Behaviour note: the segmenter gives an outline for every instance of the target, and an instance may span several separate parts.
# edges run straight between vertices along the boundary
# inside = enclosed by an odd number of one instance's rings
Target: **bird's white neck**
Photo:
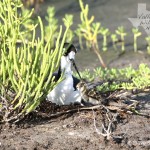
[[[70,74],[68,73],[72,74],[71,67],[71,61],[67,58],[69,57],[62,56],[61,59],[61,71],[65,73],[63,74]]]

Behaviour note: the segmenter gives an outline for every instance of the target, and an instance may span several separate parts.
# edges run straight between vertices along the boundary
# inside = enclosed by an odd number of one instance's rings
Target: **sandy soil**
[[[94,118],[92,110],[87,110],[81,111],[82,110],[64,114],[57,117],[44,117],[38,116],[33,113],[26,119],[17,124],[0,125],[0,149],[3,150],[115,150],[119,149],[126,150],[150,150],[150,119],[143,116],[135,115],[128,115],[124,118],[120,118],[117,123],[117,125],[112,135],[113,137],[108,142],[103,136],[99,135],[94,126]],[[137,0],[119,0],[110,0],[106,2],[103,0],[86,0],[87,4],[89,2],[91,14],[96,15],[96,20],[100,20],[106,26],[113,30],[118,26],[122,24],[127,27],[127,31],[132,28],[131,23],[126,19],[129,17],[135,17],[137,10],[137,3],[141,1]],[[149,56],[145,52],[135,53],[131,52],[132,46],[131,42],[129,42],[128,50],[125,54],[118,58],[118,54],[117,54],[112,51],[112,53],[107,52],[103,55],[109,67],[115,67],[119,68],[127,66],[131,64],[136,68],[139,64],[143,62],[149,64]],[[62,18],[65,13],[71,13],[75,14],[75,23],[73,29],[79,21],[79,7],[76,0],[67,0],[63,1],[57,0],[47,0],[45,4],[41,7],[41,16],[45,17],[44,16],[46,8],[50,5],[56,6],[57,13],[57,17]],[[77,55],[77,63],[80,70],[87,68],[91,69],[100,65],[96,57],[92,52],[88,52],[80,51]],[[150,114],[150,93],[141,93],[135,95],[134,98],[140,102],[140,111],[146,114]],[[95,112],[96,122],[97,129],[101,130],[102,116],[100,110],[96,108]],[[145,44],[141,43],[139,46],[144,49]],[[145,0],[141,2],[149,4],[149,0]],[[146,6],[148,7],[150,11],[150,5]],[[75,44],[78,46],[78,43]]]

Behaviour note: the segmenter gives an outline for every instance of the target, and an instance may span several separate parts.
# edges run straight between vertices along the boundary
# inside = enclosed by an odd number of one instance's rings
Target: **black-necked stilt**
[[[59,105],[66,105],[72,103],[78,102],[79,104],[81,101],[81,96],[80,92],[76,89],[76,85],[80,82],[80,80],[76,78],[72,75],[71,65],[73,64],[79,75],[80,77],[80,75],[77,69],[74,61],[75,57],[75,52],[76,54],[77,50],[74,46],[73,44],[65,43],[64,46],[65,52],[63,56],[61,58],[60,66],[58,71],[59,72],[54,74],[56,80],[58,80],[60,78],[62,71],[65,79],[57,85],[47,96],[47,99],[54,103],[58,104]]]

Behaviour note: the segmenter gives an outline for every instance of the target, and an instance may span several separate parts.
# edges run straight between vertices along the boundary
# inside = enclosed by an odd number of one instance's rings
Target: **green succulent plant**
[[[132,31],[134,35],[134,52],[137,52],[137,38],[143,34],[138,30],[140,29],[136,28],[133,28]]]
[[[98,68],[93,69],[93,72],[86,70],[82,72],[81,73],[83,78],[87,79],[89,81],[93,81],[94,79],[98,80],[103,81],[103,84],[99,86],[98,87],[99,90],[103,92],[109,91],[113,91],[123,89],[129,90],[138,89],[145,89],[150,87],[150,69],[147,65],[143,64],[140,64],[138,69],[135,69],[130,66],[131,67],[128,67],[120,69],[110,68],[112,69],[98,67]]]
[[[113,42],[113,47],[116,51],[117,49],[116,43],[118,40],[117,35],[115,34],[111,34],[112,44]]]
[[[116,34],[120,35],[122,44],[121,48],[124,53],[125,49],[125,37],[127,34],[125,31],[125,30],[123,26],[122,26],[118,27],[118,29],[116,30]]]
[[[99,22],[94,23],[93,21],[92,26],[92,30],[94,34],[95,43],[96,49],[100,50],[99,49],[97,38],[99,33],[100,33],[101,27],[101,23]]]
[[[0,76],[0,105],[2,105],[2,113],[7,115],[0,116],[0,118],[3,118],[3,121],[7,122],[10,120],[17,119],[21,115],[26,114],[34,110],[54,87],[63,80],[62,77],[56,82],[54,80],[53,74],[59,66],[61,57],[63,53],[63,47],[66,37],[68,31],[71,24],[67,23],[67,19],[63,18],[66,24],[66,29],[62,37],[62,25],[60,28],[58,36],[56,40],[56,46],[52,50],[51,43],[52,37],[54,32],[52,29],[46,43],[44,40],[44,29],[42,21],[40,17],[38,17],[38,24],[40,25],[41,33],[41,37],[36,38],[36,31],[34,26],[32,31],[28,29],[22,31],[22,25],[24,21],[30,19],[31,14],[29,13],[22,17],[22,13],[19,13],[22,6],[21,0],[16,0],[12,1],[8,0],[2,0],[0,3],[0,40]],[[31,42],[26,42],[26,37],[24,37],[24,33],[28,33],[32,32]],[[17,43],[18,39],[21,41],[21,45],[18,48]],[[60,38],[62,38],[62,42],[60,42]]]
[[[102,34],[103,38],[103,51],[107,51],[107,37],[110,33],[108,28],[101,27],[100,31],[98,31]]]

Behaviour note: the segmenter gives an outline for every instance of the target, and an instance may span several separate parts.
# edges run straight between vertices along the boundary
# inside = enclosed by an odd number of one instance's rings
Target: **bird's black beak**
[[[70,59],[70,60],[72,63],[72,64],[76,71],[79,76],[80,79],[82,79],[77,67],[75,63],[75,60],[74,59]]]

